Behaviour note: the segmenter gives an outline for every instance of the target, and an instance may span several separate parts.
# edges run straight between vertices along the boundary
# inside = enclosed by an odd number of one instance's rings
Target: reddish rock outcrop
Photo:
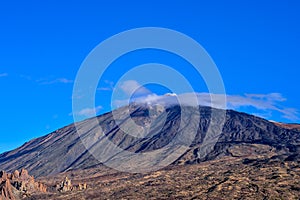
[[[0,196],[0,200],[4,200],[11,199],[13,200],[16,199],[14,193],[13,194],[13,189],[11,184],[9,178],[10,175],[3,171],[1,171],[0,174],[0,192],[1,190]]]
[[[45,193],[47,189],[45,185],[41,183],[35,181],[33,177],[29,175],[27,170],[23,169],[20,172],[17,170],[12,173],[7,173],[3,171],[0,172],[0,200],[14,199],[18,199],[21,197],[29,196],[34,193],[41,193],[39,192]]]
[[[0,200],[5,200],[9,199],[13,200],[16,199],[15,196],[12,191],[12,187],[9,180],[7,179],[3,179],[5,180],[1,180],[1,184],[0,187],[1,189]]]
[[[65,192],[77,190],[85,190],[87,188],[87,184],[85,183],[79,183],[78,185],[74,185],[73,187],[71,180],[67,177],[65,177],[65,179],[60,183],[56,185],[56,190],[60,192]]]

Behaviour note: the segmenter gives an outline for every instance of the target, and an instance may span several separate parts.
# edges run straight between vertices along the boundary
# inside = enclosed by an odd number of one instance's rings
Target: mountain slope
[[[107,113],[98,117],[98,124],[95,124],[93,119],[89,119],[82,122],[77,123],[77,128],[83,131],[80,139],[74,124],[69,125],[43,137],[32,140],[26,143],[21,147],[9,152],[4,153],[0,155],[0,169],[11,171],[18,169],[25,168],[35,176],[43,176],[55,174],[73,169],[82,169],[100,165],[102,164],[90,153],[82,142],[87,139],[92,141],[92,148],[98,151],[107,151],[105,155],[108,162],[117,158],[125,159],[125,158],[114,156],[109,157],[110,149],[106,149],[103,139],[97,135],[99,131],[96,125],[100,125],[105,136],[112,142],[123,149],[135,153],[151,152],[167,146],[176,138],[183,144],[189,144],[189,132],[194,132],[196,133],[192,139],[191,143],[182,156],[173,162],[173,164],[183,164],[196,163],[208,160],[213,160],[225,156],[243,156],[251,154],[259,154],[265,152],[272,152],[279,155],[288,155],[299,154],[300,150],[300,134],[296,129],[291,130],[280,127],[269,121],[250,115],[230,110],[226,111],[226,117],[224,127],[216,136],[217,140],[215,145],[213,145],[203,155],[203,143],[211,121],[212,111],[221,113],[223,111],[206,107],[186,107],[172,106],[166,109],[166,112],[162,112],[160,108],[142,105],[133,105],[121,108],[113,112]],[[145,127],[153,127],[144,138],[134,134],[144,134],[141,131],[136,129],[130,130],[130,120]],[[190,117],[183,122],[181,114],[183,108]],[[124,133],[120,126],[128,128],[134,135],[129,135]],[[176,145],[171,147],[170,151],[176,151]],[[199,109],[199,116],[194,115],[196,109]],[[216,115],[214,121],[219,122],[218,115]],[[182,128],[181,123],[185,123],[189,125]],[[125,114],[129,109],[130,119]],[[249,149],[243,153],[239,153],[243,150]]]

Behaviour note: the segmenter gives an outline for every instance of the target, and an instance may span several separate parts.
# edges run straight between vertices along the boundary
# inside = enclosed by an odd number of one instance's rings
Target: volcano
[[[134,155],[154,152],[167,147],[167,153],[172,153],[177,151],[179,145],[186,147],[177,155],[168,161],[170,166],[195,164],[227,157],[241,157],[258,156],[266,154],[281,156],[297,159],[300,151],[300,133],[298,129],[292,129],[255,116],[230,110],[224,110],[200,106],[195,107],[174,105],[165,108],[155,105],[133,104],[114,111],[64,127],[42,137],[30,141],[18,148],[0,155],[0,169],[10,172],[24,168],[36,177],[48,176],[75,170],[94,168],[108,164],[112,168],[125,162],[133,162],[137,165],[136,157],[126,158],[126,154],[116,153],[104,142],[103,137],[115,146]],[[222,124],[222,128],[215,128],[212,133],[208,133],[212,123],[217,124]],[[153,166],[162,160],[162,156],[149,159]],[[141,165],[150,166],[146,158]],[[133,167],[133,173],[135,167],[127,165],[128,172]],[[100,158],[97,152],[101,152]],[[210,144],[208,149],[206,144]]]

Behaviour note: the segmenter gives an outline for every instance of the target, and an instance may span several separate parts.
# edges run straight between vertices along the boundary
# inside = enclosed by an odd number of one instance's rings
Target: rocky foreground
[[[289,199],[300,199],[300,162],[299,155],[287,156],[279,156],[272,153],[258,156],[243,156],[238,149],[235,153],[236,157],[224,157],[220,159],[197,164],[176,166],[170,166],[164,169],[144,174],[137,174],[123,173],[104,167],[105,166],[81,170],[75,170],[46,177],[41,177],[36,181],[23,169],[19,174],[17,171],[11,174],[1,172],[0,180],[1,200],[14,199],[25,199],[29,200],[46,199],[55,200],[70,199],[215,199]]]
[[[32,194],[39,193],[44,193],[48,190],[47,189],[45,185],[39,182],[36,182],[34,178],[28,174],[27,170],[23,169],[20,172],[17,170],[12,173],[7,173],[3,171],[0,172],[0,200],[25,198],[31,196]]]
[[[9,200],[30,199],[34,199],[38,196],[51,194],[54,193],[62,193],[80,191],[87,189],[87,184],[85,183],[72,184],[72,182],[66,175],[63,181],[59,181],[58,179],[56,184],[45,184],[41,182],[46,182],[49,181],[44,178],[43,181],[35,181],[34,177],[29,175],[27,170],[23,169],[20,172],[17,170],[12,173],[7,173],[4,171],[0,171],[0,200]]]
[[[204,162],[199,164],[176,166],[171,166],[165,169],[145,174],[136,174],[122,173],[102,167],[83,170],[72,171],[54,176],[40,179],[51,186],[60,179],[61,176],[69,176],[76,182],[86,182],[88,186],[86,190],[80,190],[64,192],[50,192],[32,196],[27,199],[51,199],[55,200],[64,199],[163,199],[209,199],[213,200],[230,199],[293,199],[298,200],[300,197],[300,160],[295,156],[279,156],[269,154],[268,156],[248,157],[238,157],[234,158],[230,157],[226,157],[218,160]]]

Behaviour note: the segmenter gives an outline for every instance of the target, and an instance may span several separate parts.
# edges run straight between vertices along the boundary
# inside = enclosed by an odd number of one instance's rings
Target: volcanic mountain
[[[110,153],[114,151],[107,144],[107,140],[122,149],[133,154],[148,153],[167,147],[166,152],[170,154],[177,151],[179,146],[185,146],[184,151],[174,159],[170,159],[172,166],[202,163],[206,161],[211,161],[225,157],[245,157],[258,156],[266,154],[284,159],[299,159],[300,145],[300,133],[298,129],[289,129],[264,119],[251,115],[230,110],[224,110],[200,106],[195,107],[174,105],[164,108],[157,105],[133,104],[120,109],[64,127],[45,136],[30,141],[18,148],[0,155],[0,169],[10,172],[24,168],[36,177],[47,176],[69,171],[96,168],[106,163],[110,166],[118,165],[128,161],[125,154],[119,153]],[[150,160],[150,164],[160,163],[161,157]],[[97,157],[96,152],[101,152],[102,158]],[[146,159],[143,164],[151,167]],[[132,166],[126,166],[129,172]],[[133,161],[136,161],[137,157],[132,157]],[[218,124],[223,125],[218,128]]]

